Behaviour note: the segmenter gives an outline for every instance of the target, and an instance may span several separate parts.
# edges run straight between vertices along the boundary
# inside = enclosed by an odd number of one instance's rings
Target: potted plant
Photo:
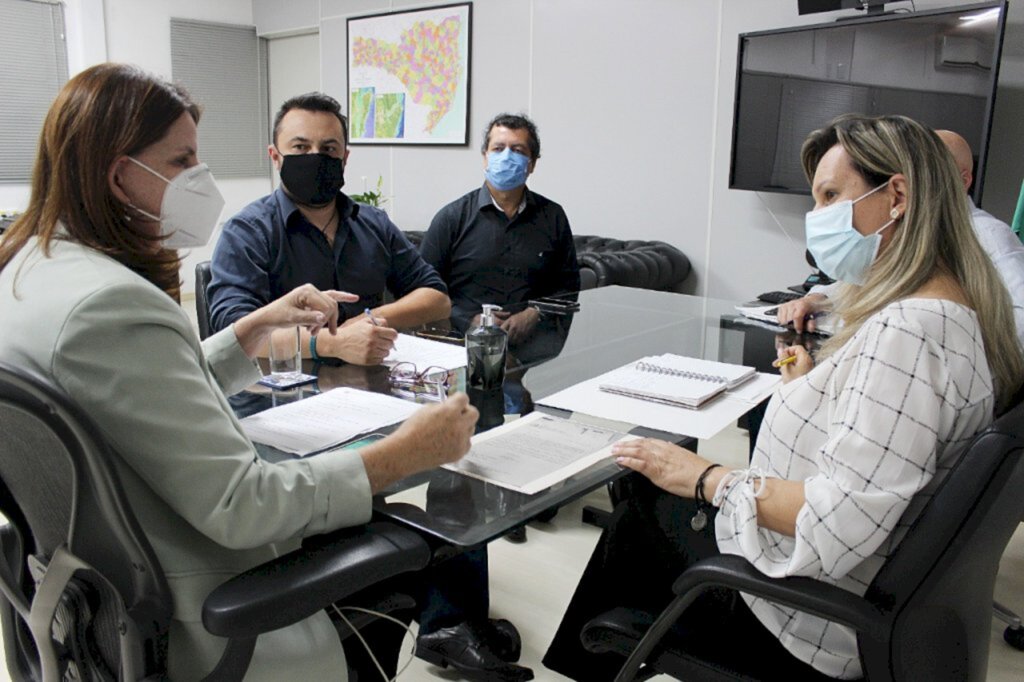
[[[379,175],[376,190],[366,190],[366,176],[362,176],[364,190],[362,193],[349,195],[352,200],[379,208],[387,201],[387,197],[382,194],[383,177]]]

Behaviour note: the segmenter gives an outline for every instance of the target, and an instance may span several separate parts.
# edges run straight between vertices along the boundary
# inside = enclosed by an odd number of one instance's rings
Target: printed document
[[[467,350],[464,346],[441,342],[406,334],[399,334],[391,351],[384,361],[384,365],[393,366],[400,362],[409,362],[416,366],[417,371],[421,372],[430,367],[438,367],[445,370],[449,370],[468,366]]]
[[[388,395],[345,387],[340,387],[312,397],[266,410],[242,419],[241,424],[251,440],[274,447],[280,450],[302,456],[318,452],[358,436],[405,420],[423,405]]]
[[[611,459],[611,445],[621,440],[638,438],[620,432],[538,412],[533,412],[521,418],[473,437],[470,452],[459,461],[443,466],[451,470],[526,494],[534,494],[559,482],[603,460]]]

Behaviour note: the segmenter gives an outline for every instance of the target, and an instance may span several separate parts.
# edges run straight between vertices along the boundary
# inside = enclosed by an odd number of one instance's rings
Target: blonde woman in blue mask
[[[670,600],[672,580],[691,562],[716,553],[741,554],[769,576],[810,576],[862,594],[926,497],[959,458],[970,439],[1004,409],[1024,380],[1024,360],[1016,339],[1009,295],[974,235],[955,163],[936,133],[905,117],[847,117],[811,134],[802,148],[802,159],[816,205],[807,217],[808,246],[818,262],[848,283],[836,306],[844,324],[814,360],[802,346],[780,350],[784,385],[769,403],[749,469],[737,470],[711,464],[697,454],[664,441],[645,439],[615,447],[617,462],[644,475],[654,486],[642,486],[616,509],[546,657],[545,664],[576,680],[611,680],[620,662],[587,653],[579,644],[579,629],[591,618],[617,605],[657,612]],[[713,592],[695,603],[680,626],[688,647],[697,644],[705,656],[736,662],[739,650],[752,675],[792,679],[820,676],[848,679],[861,676],[856,637],[850,629],[763,600]],[[704,527],[698,522],[701,513],[715,517]]]

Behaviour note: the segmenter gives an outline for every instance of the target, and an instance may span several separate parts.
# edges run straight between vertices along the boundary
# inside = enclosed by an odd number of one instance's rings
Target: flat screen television
[[[740,34],[730,169],[730,188],[809,195],[810,190],[800,165],[799,150],[806,135],[842,113],[857,113],[871,115],[902,114],[936,129],[951,129],[966,138],[976,156],[972,197],[980,206],[1006,14],[1006,0],[1001,0],[941,9],[844,19],[828,23]]]

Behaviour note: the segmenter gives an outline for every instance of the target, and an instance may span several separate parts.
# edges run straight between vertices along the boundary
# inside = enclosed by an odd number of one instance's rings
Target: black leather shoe
[[[511,622],[505,619],[488,619],[489,633],[489,641],[492,649],[497,656],[506,662],[516,662],[521,658],[522,642],[519,632]]]
[[[434,665],[444,668],[450,667],[462,674],[465,679],[474,682],[525,682],[534,678],[533,670],[502,660],[492,648],[488,638],[482,633],[480,628],[467,622],[463,622],[456,625],[417,637],[416,656]]]

